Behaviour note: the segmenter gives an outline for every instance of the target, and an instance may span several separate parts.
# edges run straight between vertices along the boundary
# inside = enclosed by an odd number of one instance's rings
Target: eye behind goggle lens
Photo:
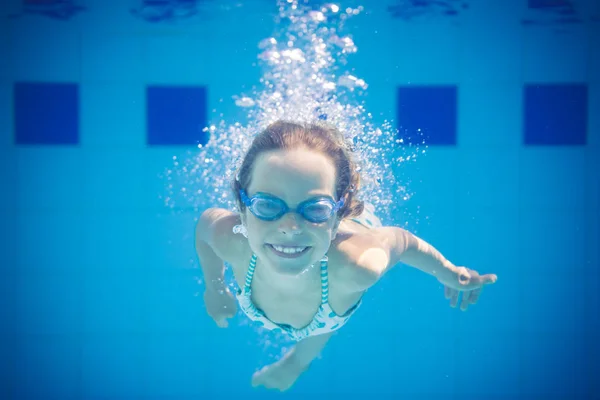
[[[319,222],[325,221],[330,218],[332,214],[333,208],[330,203],[326,202],[319,202],[310,205],[304,208],[304,214],[311,220]]]
[[[254,211],[258,214],[267,217],[273,217],[280,213],[284,209],[281,205],[271,200],[265,199],[258,199],[254,202],[253,207]]]

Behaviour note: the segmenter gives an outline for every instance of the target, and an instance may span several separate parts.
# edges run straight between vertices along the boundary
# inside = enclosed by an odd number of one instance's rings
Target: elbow
[[[414,260],[416,256],[423,251],[423,241],[411,233],[401,228],[396,228],[396,233],[395,237],[396,241],[394,247],[394,253],[391,257],[395,266],[397,264],[402,264],[410,266],[414,266]]]
[[[419,241],[421,240],[411,233],[406,230],[402,228],[397,227],[395,230],[395,239],[394,248],[399,256],[408,252],[419,249]]]

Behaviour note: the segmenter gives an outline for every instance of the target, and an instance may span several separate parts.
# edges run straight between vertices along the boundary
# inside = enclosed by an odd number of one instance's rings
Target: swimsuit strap
[[[328,261],[328,256],[326,255],[320,260],[321,271],[320,275],[321,277],[321,294],[322,304],[326,304],[328,301],[328,294],[329,290],[328,283],[328,273],[327,269]],[[251,285],[256,266],[257,256],[253,253],[250,261],[248,270],[246,276],[244,291],[251,292]]]
[[[249,264],[249,268],[246,275],[245,286],[245,290],[250,292],[251,288],[251,284],[253,279],[253,277],[255,271],[257,256],[253,253]]]
[[[321,292],[322,304],[327,304],[328,302],[328,294],[329,290],[328,283],[328,273],[327,269],[328,261],[328,256],[326,255],[320,260],[321,268]]]

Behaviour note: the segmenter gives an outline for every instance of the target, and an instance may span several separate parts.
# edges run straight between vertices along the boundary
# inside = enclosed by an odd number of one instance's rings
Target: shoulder
[[[248,247],[247,239],[241,235],[233,233],[233,227],[241,223],[239,214],[222,208],[209,208],[202,213],[195,227],[195,235],[196,243],[203,241],[209,245],[218,257],[232,264],[241,254],[245,254]]]
[[[346,287],[353,291],[363,291],[374,285],[396,262],[396,250],[398,242],[398,228],[390,227],[381,227],[358,232],[342,232],[333,243],[335,257],[334,262],[338,267],[335,272],[337,278],[343,280]]]

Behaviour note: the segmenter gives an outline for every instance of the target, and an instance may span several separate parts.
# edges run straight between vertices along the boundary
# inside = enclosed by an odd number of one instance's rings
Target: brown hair
[[[340,219],[357,216],[363,212],[364,202],[355,198],[360,185],[360,177],[356,163],[353,159],[351,148],[339,130],[332,126],[324,123],[298,123],[280,120],[271,124],[254,138],[232,183],[232,188],[235,199],[241,212],[246,208],[240,199],[239,189],[245,189],[249,186],[254,162],[261,153],[276,150],[287,150],[302,148],[318,151],[327,156],[333,161],[337,172],[336,181],[336,201],[345,196],[345,205],[337,212]]]

